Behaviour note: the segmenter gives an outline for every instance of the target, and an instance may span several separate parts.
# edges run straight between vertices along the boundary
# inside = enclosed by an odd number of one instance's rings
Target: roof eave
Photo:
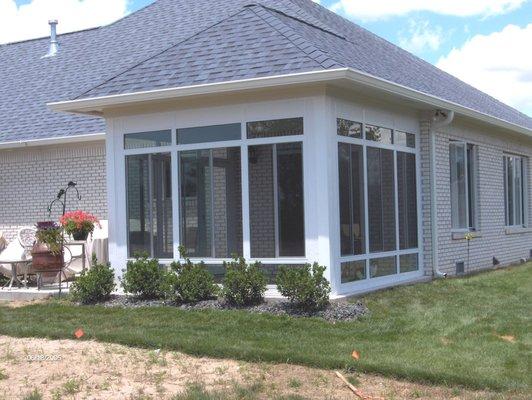
[[[476,120],[532,137],[532,129],[527,128],[435,96],[430,95],[350,68],[337,68],[339,69],[322,70],[275,76],[256,78],[155,90],[98,97],[50,103],[48,105],[52,110],[73,113],[91,115],[102,115],[105,109],[111,107],[119,107],[153,101],[161,101],[195,96],[262,89],[283,86],[291,86],[331,82],[345,80],[385,92],[439,109],[445,109]]]
[[[52,138],[34,139],[23,140],[6,142],[0,143],[0,150],[44,146],[62,144],[97,141],[105,139],[105,133],[94,133],[92,134],[84,134]]]

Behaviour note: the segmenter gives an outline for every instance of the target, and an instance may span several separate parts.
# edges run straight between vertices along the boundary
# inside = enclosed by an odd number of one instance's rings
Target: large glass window
[[[525,161],[523,157],[507,155],[504,158],[505,195],[506,215],[506,226],[525,226],[525,192]]]
[[[171,162],[170,154],[146,154],[126,156],[128,225],[129,257],[133,256],[139,252],[145,252],[152,257],[163,258],[173,258],[172,203],[171,178]]]
[[[418,237],[417,163],[415,134],[372,125],[366,125],[343,119],[337,119],[339,179],[339,199],[341,267],[341,283],[345,284],[419,270]],[[359,137],[363,127],[364,137]],[[373,142],[379,142],[387,146],[380,145]]]
[[[417,197],[416,174],[416,155],[411,153],[397,152],[398,207],[399,229],[399,239],[400,249],[409,249],[418,247],[417,212]]]
[[[177,129],[177,144],[189,144],[224,141],[235,140],[241,140],[241,124],[237,123],[231,124],[209,126]]]
[[[181,243],[185,246],[190,257],[202,257],[227,258],[235,254],[242,255],[242,224],[240,154],[240,148],[222,148],[215,149],[184,151],[180,153],[181,189]]]
[[[368,200],[368,214],[369,244],[370,252],[381,252],[396,250],[395,194],[394,171],[394,155],[392,150],[368,147],[367,152]]]
[[[247,138],[249,139],[286,136],[299,135],[303,135],[304,127],[303,118],[291,118],[287,119],[283,119],[260,121],[251,122],[247,123]]]
[[[474,230],[476,226],[476,149],[473,145],[462,142],[456,142],[452,141],[449,148],[450,170],[451,207],[452,229],[467,229]]]
[[[352,255],[363,254],[365,251],[365,243],[364,239],[365,235],[364,222],[365,217],[364,210],[364,191],[363,146],[344,143],[339,143],[339,178],[340,200],[340,221],[341,255]]]
[[[249,146],[249,189],[251,244],[251,258],[296,257],[303,257],[305,252],[304,207],[303,178],[303,159],[301,143],[285,143],[281,144]]]
[[[136,149],[154,147],[167,146],[171,145],[171,130],[164,130],[160,131],[143,132],[126,134],[124,136],[124,149]]]

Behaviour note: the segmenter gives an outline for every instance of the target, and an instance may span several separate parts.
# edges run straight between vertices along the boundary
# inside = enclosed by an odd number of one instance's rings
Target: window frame
[[[470,142],[459,140],[449,140],[449,172],[450,176],[449,181],[451,208],[451,233],[472,232],[476,232],[480,231],[479,211],[478,174],[478,146]],[[467,227],[457,227],[453,221],[452,200],[452,195],[451,156],[451,146],[460,146],[463,148],[464,164],[465,186],[465,206],[466,214],[465,219]],[[471,150],[472,154],[473,166],[469,162],[469,152]],[[470,182],[470,168],[472,172],[471,178],[472,182]],[[471,184],[473,184],[471,192]]]
[[[503,188],[504,192],[505,224],[505,228],[525,228],[529,225],[528,220],[528,165],[529,159],[526,157],[518,154],[504,153],[503,156],[503,169],[504,179]],[[521,201],[520,214],[521,224],[510,223],[509,207],[510,207],[509,201],[508,178],[509,159],[514,160],[512,171],[512,184],[515,185],[515,161],[519,159],[520,169],[520,199]],[[511,186],[514,191],[512,205],[514,223],[516,218],[517,204],[515,200],[515,186]]]
[[[345,115],[335,115],[335,141],[336,145],[335,154],[335,184],[337,188],[335,201],[338,209],[335,218],[336,222],[334,235],[337,244],[333,250],[336,260],[335,265],[339,270],[337,281],[338,286],[342,292],[352,290],[361,286],[380,284],[384,284],[421,275],[423,270],[422,226],[421,209],[420,138],[417,131],[402,128],[389,128],[378,123],[351,118]],[[395,250],[371,253],[369,239],[368,187],[368,168],[367,164],[368,152],[369,147],[392,150],[393,152],[395,221]],[[340,232],[340,213],[339,209],[340,199],[338,143],[358,145],[363,148],[363,171],[364,183],[363,187],[364,207],[364,251],[358,255],[342,255],[340,243],[341,239]],[[416,188],[417,210],[417,247],[401,250],[399,238],[398,179],[397,156],[398,152],[410,153],[416,156]],[[366,266],[365,279],[341,283],[341,264],[355,261],[364,261]],[[395,257],[396,261],[396,274],[370,278],[370,266],[371,260],[384,258]],[[359,138],[340,135],[337,130],[337,119],[341,119],[362,124],[363,137]],[[380,127],[392,130],[392,143],[384,143],[365,138],[366,125]],[[418,254],[418,267],[416,271],[400,272],[400,255]],[[395,130],[414,135],[415,141],[415,147],[395,144]]]
[[[208,150],[212,149],[236,147],[240,148],[241,159],[242,221],[243,242],[242,255],[251,262],[259,261],[264,264],[293,265],[302,265],[308,263],[309,245],[307,238],[308,218],[307,196],[308,190],[306,181],[307,173],[304,169],[308,136],[307,131],[307,116],[305,112],[289,112],[281,114],[265,115],[255,115],[240,119],[223,118],[214,120],[208,119],[203,125],[197,124],[173,122],[171,127],[162,124],[141,130],[146,133],[170,130],[172,141],[170,145],[163,146],[128,149],[123,145],[125,136],[136,131],[123,130],[120,134],[121,145],[120,153],[125,163],[126,158],[131,155],[155,154],[160,153],[171,153],[172,177],[172,214],[174,249],[173,259],[160,259],[161,263],[166,264],[175,260],[184,261],[179,254],[178,248],[181,243],[181,211],[180,207],[181,189],[180,152],[190,150]],[[305,234],[304,247],[306,256],[263,258],[251,258],[250,234],[248,162],[248,147],[256,145],[272,145],[284,143],[301,143],[303,170],[303,219]],[[240,124],[241,130],[240,139],[234,140],[184,144],[177,144],[178,129],[202,127],[230,124]],[[283,120],[286,119],[303,119],[303,134],[287,136],[278,136],[247,139],[247,124],[251,122],[275,120]],[[226,261],[231,261],[231,258],[190,257],[193,262],[203,261],[208,265],[216,265]],[[129,239],[127,239],[127,260],[133,260],[129,253]],[[124,180],[125,191],[127,195],[127,175]],[[126,194],[126,208],[128,203]]]

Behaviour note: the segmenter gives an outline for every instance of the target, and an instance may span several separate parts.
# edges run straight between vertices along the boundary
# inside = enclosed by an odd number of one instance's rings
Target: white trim
[[[58,144],[63,144],[83,142],[105,140],[105,133],[95,133],[93,134],[85,134],[73,136],[68,136],[53,138],[34,139],[15,141],[0,143],[0,149],[10,149],[19,148],[34,147]]]
[[[47,103],[49,107],[56,111],[60,111],[93,115],[101,113],[103,109],[110,106],[129,105],[136,103],[158,100],[165,100],[192,96],[268,88],[282,86],[288,86],[329,82],[345,80],[376,89],[434,107],[447,109],[468,117],[490,124],[517,132],[532,137],[532,129],[521,126],[438,97],[424,93],[414,89],[349,68],[334,69],[239,80],[155,90],[67,101]]]

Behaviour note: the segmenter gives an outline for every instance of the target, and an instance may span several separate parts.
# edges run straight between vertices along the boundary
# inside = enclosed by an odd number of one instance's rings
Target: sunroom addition
[[[297,265],[315,261],[307,250],[314,247],[317,222],[311,213],[328,212],[329,206],[309,197],[322,188],[306,188],[308,177],[327,167],[315,163],[312,155],[320,149],[305,150],[305,146],[317,146],[308,138],[307,119],[297,116],[284,118],[187,127],[145,132],[128,132],[123,135],[123,147],[127,209],[127,253],[130,258],[140,251],[166,262],[179,258],[178,246],[183,245],[191,259],[203,261],[219,280],[224,275],[223,262],[236,254],[261,262],[271,284],[280,265]],[[336,154],[329,154],[336,164],[327,179],[333,180],[338,189],[327,194],[333,210],[338,210],[329,216],[338,228],[329,230],[329,276],[337,293],[350,292],[359,288],[376,286],[421,275],[421,266],[419,228],[418,137],[412,133],[338,117],[336,121],[336,135],[321,132],[332,147],[336,143]],[[306,204],[310,201],[314,204],[312,212]]]

